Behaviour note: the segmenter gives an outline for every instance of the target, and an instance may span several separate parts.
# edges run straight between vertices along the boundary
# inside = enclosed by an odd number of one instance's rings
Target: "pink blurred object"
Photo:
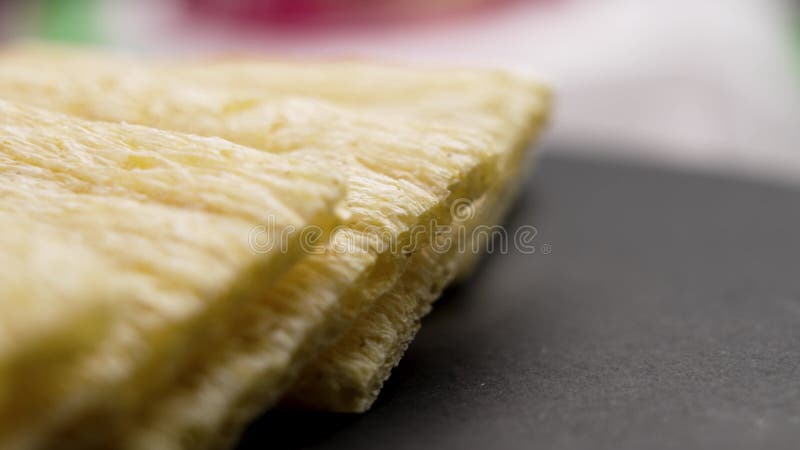
[[[374,22],[382,23],[423,19],[457,13],[480,10],[511,2],[516,0],[239,0],[235,1],[221,0],[184,0],[188,7],[190,13],[204,16],[210,18],[254,24],[263,23],[293,25],[348,24]],[[551,2],[556,0],[539,0]]]

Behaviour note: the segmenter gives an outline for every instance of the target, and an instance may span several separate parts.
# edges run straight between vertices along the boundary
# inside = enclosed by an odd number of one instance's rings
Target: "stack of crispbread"
[[[231,446],[246,422],[276,403],[345,413],[367,410],[441,291],[472,265],[487,234],[473,232],[477,227],[499,224],[524,174],[530,141],[538,132],[547,112],[548,90],[535,83],[494,71],[407,68],[357,62],[282,62],[248,58],[171,61],[139,60],[79,49],[24,46],[0,52],[0,262],[0,441],[1,448],[113,448],[146,449],[221,448]]]

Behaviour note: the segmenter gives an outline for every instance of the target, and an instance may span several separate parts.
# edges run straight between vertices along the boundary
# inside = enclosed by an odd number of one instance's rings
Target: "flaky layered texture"
[[[295,235],[287,237],[286,246],[254,251],[248,239],[254,227],[271,223],[267,236],[275,238],[280,231],[315,224],[324,232],[339,222],[336,211],[343,194],[342,182],[310,152],[297,152],[288,157],[271,155],[218,139],[202,138],[132,125],[90,122],[0,101],[0,222],[3,227],[1,327],[0,370],[3,380],[0,444],[4,448],[35,446],[48,431],[71,419],[81,405],[103,403],[123,410],[140,402],[145,394],[182,370],[189,351],[218,332],[216,319],[225,317],[240,304],[259,299],[302,254]]]
[[[480,217],[471,224],[461,224],[462,231],[484,224],[495,224],[504,216],[523,174],[527,151],[546,120],[550,99],[549,90],[542,85],[493,71],[417,69],[352,62],[301,64],[287,62],[269,62],[231,58],[189,65],[182,63],[179,71],[217,86],[234,85],[238,88],[284,95],[317,96],[340,105],[394,118],[408,118],[450,128],[451,132],[465,129],[482,132],[491,137],[495,147],[501,178],[486,189],[474,206]],[[400,359],[407,343],[415,335],[416,328],[405,329],[407,324],[416,324],[442,289],[455,278],[465,276],[480,257],[480,252],[469,252],[438,259],[436,263],[451,267],[445,271],[425,269],[425,263],[411,262],[406,267],[423,266],[417,271],[428,272],[427,284],[439,287],[420,290],[409,286],[419,274],[409,273],[385,289],[373,291],[376,297],[384,296],[372,302],[343,336],[306,367],[288,396],[289,404],[324,410],[359,412],[370,406],[390,370]],[[389,325],[379,319],[388,317],[391,309],[410,303],[422,305],[396,313],[395,322]],[[362,349],[363,343],[377,335],[384,336],[384,349]],[[371,359],[373,366],[356,369],[363,359]],[[446,225],[452,217],[432,217],[441,225]],[[486,234],[477,233],[477,240],[485,240]],[[423,247],[426,240],[420,240],[415,247]],[[476,242],[474,247],[483,248],[482,242]],[[418,256],[428,263],[434,259]]]
[[[315,408],[351,411],[361,411],[370,404],[390,370],[400,357],[407,343],[416,331],[415,326],[434,300],[459,270],[459,261],[468,259],[456,255],[444,260],[423,255],[404,263],[408,270],[401,283],[384,284],[371,292],[372,299],[369,304],[377,303],[359,316],[355,323],[333,347],[311,362],[292,391],[291,398],[297,403]],[[477,78],[485,84],[472,85],[466,92],[454,88],[449,95],[471,99],[472,107],[455,111],[444,108],[421,109],[408,117],[441,127],[452,133],[479,131],[492,140],[498,166],[510,180],[510,184],[516,184],[516,172],[505,172],[512,161],[518,165],[531,138],[539,129],[547,109],[547,92],[539,86],[502,77]],[[219,380],[233,377],[208,376],[205,388],[196,390],[193,395],[185,396],[180,406],[163,413],[163,417],[173,417],[183,411],[199,411],[212,393],[221,393]],[[502,190],[488,187],[495,184],[484,185],[484,199],[479,202],[483,221],[502,215],[503,208],[495,204],[513,198],[513,194],[487,193]],[[235,429],[251,415],[227,404],[225,408],[216,409],[228,415],[222,421]],[[263,372],[253,369],[251,378],[241,378],[232,383],[234,392],[260,386]],[[358,347],[364,342],[374,338],[375,333],[392,336],[370,351]],[[369,107],[372,114],[380,110],[393,118],[406,117],[402,108],[391,109],[387,104],[376,109],[374,104]],[[445,226],[452,218],[449,209],[429,218]],[[371,358],[371,365],[353,371],[353,362]],[[487,84],[498,92],[488,96],[480,87]],[[346,391],[341,388],[343,382],[352,381],[355,388]],[[235,65],[228,68],[231,76],[238,74]],[[446,265],[448,270],[437,270],[440,264]],[[394,289],[398,289],[397,294],[383,294]],[[306,87],[313,92],[315,83]],[[397,280],[396,274],[386,280]],[[470,97],[469,92],[477,92],[476,96]],[[335,78],[336,82],[346,82],[342,79]],[[263,88],[269,93],[269,85]]]
[[[477,200],[458,203],[451,212],[455,219],[442,233],[438,233],[430,244],[420,243],[405,272],[387,293],[373,303],[335,343],[320,354],[313,363],[305,368],[285,399],[288,406],[340,412],[365,412],[377,398],[383,384],[399,361],[419,328],[421,319],[429,312],[433,303],[450,283],[470,272],[485,250],[493,234],[493,227],[501,222],[516,196],[530,161],[530,139],[537,134],[546,117],[546,110],[531,109],[531,129],[518,134],[519,141],[501,155],[502,176]]]
[[[206,134],[217,134],[267,150],[287,151],[317,145],[330,151],[328,159],[341,162],[339,170],[346,176],[349,190],[347,205],[352,214],[347,228],[334,235],[340,249],[330,247],[299,265],[268,295],[273,300],[248,309],[219,349],[205,354],[196,371],[188,371],[151,411],[144,411],[128,435],[132,446],[194,446],[232,437],[244,421],[277,399],[277,393],[286,387],[299,369],[322,344],[329,342],[372,301],[389,288],[404,269],[408,259],[391,251],[411,239],[412,228],[436,218],[447,224],[449,207],[453,199],[476,198],[497,175],[498,148],[492,135],[483,129],[474,130],[454,122],[432,122],[418,118],[334,105],[326,101],[273,95],[268,91],[238,91],[232,94],[203,85],[192,85],[192,78],[177,69],[164,70],[157,79],[140,71],[119,71],[113,62],[98,71],[104,79],[62,77],[26,76],[37,67],[17,62],[2,72],[2,95],[17,95],[23,100],[93,118],[133,121]],[[57,67],[61,75],[80,66],[68,61]],[[224,124],[224,133],[212,126],[198,127],[203,124]],[[275,315],[275,310],[290,312],[292,319]],[[100,110],[98,105],[113,105],[113,111]]]

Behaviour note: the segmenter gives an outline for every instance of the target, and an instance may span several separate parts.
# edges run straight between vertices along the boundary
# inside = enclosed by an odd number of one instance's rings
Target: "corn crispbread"
[[[483,196],[476,201],[464,205],[468,210],[457,214],[453,224],[435,237],[439,243],[425,246],[411,258],[410,266],[387,293],[373,303],[335,343],[320,354],[313,363],[305,368],[284,400],[288,407],[351,413],[368,410],[420,327],[421,320],[431,309],[433,303],[447,286],[472,270],[492,238],[492,227],[500,223],[516,196],[523,178],[526,166],[522,151],[508,158],[506,179],[497,183]],[[507,234],[503,239],[511,239]]]
[[[234,357],[252,358],[244,346],[256,339],[241,330],[251,329],[265,334],[258,349],[265,366],[241,387],[273,393],[264,385],[288,386],[291,376],[322,342],[329,342],[379,293],[387,290],[404,268],[403,258],[394,258],[389,250],[409,239],[412,226],[444,214],[453,198],[475,198],[497,173],[491,138],[485,133],[394,117],[380,118],[309,98],[281,98],[270,102],[268,93],[247,97],[191,85],[189,76],[169,76],[165,70],[159,77],[145,76],[146,70],[120,71],[115,60],[98,70],[103,79],[60,77],[43,78],[48,74],[27,59],[13,61],[12,57],[0,75],[1,95],[18,95],[17,99],[96,119],[123,120],[203,133],[196,125],[211,122],[225,124],[227,137],[267,150],[290,151],[318,144],[330,152],[328,159],[339,162],[338,170],[346,176],[349,192],[346,203],[351,216],[340,240],[360,251],[310,256],[308,264],[296,266],[274,292],[281,304],[292,304],[299,322],[307,324],[308,331],[292,331],[294,346],[283,350],[274,332],[265,324],[272,323],[266,313],[247,312],[242,319],[253,323],[251,327],[236,325],[237,340],[222,350],[219,361]],[[190,430],[204,427],[213,435],[214,428],[196,423],[199,413],[180,408],[181,412],[169,415],[173,422],[185,415],[182,426],[190,437],[198,433]],[[46,65],[61,74],[80,69],[81,65],[48,58]],[[260,407],[274,400],[254,401],[255,395],[240,395],[232,399]],[[324,291],[326,276],[339,292]],[[264,355],[265,350],[289,355],[282,359]],[[156,432],[170,420],[152,420]],[[274,325],[280,331],[293,322],[287,320]],[[219,416],[225,409],[209,410],[209,417]],[[232,100],[245,108],[224,108]],[[219,362],[221,371],[235,364]],[[329,314],[343,319],[330,321]],[[352,281],[366,278],[364,285]],[[242,119],[241,111],[247,111],[248,118]],[[31,72],[40,72],[36,77],[25,75]],[[170,107],[152,109],[154,104]],[[260,133],[257,143],[250,138]],[[189,387],[199,383],[189,380]]]
[[[291,157],[271,155],[215,138],[202,138],[138,126],[87,121],[0,101],[0,211],[4,225],[4,258],[20,262],[8,265],[1,308],[15,311],[2,319],[16,322],[3,327],[4,337],[15,343],[12,353],[0,350],[0,371],[9,366],[10,381],[50,380],[37,387],[37,394],[23,399],[26,390],[7,385],[3,397],[4,406],[24,403],[24,409],[0,408],[3,442],[25,446],[27,438],[36,439],[39,431],[61,421],[81,403],[101,398],[116,405],[138,401],[138,395],[117,388],[135,379],[140,387],[156,385],[182,366],[182,348],[200,343],[215,332],[215,319],[226,315],[239,304],[259,297],[302,255],[296,234],[287,237],[287,245],[255,253],[248,239],[253,227],[270,222],[270,234],[314,224],[328,231],[340,221],[338,208],[344,194],[342,182],[308,152],[296,152]],[[110,326],[99,344],[83,336],[84,324],[69,319],[88,317],[85,330],[91,330],[100,318],[91,312],[94,305],[112,311]],[[67,344],[52,337],[69,335],[62,328],[81,337],[76,344],[92,343],[96,351],[79,359],[80,349],[58,349]],[[65,356],[75,360],[63,371],[41,373],[51,368],[47,362]],[[32,355],[20,345],[29,341],[36,351]],[[58,355],[42,360],[34,356],[56,351]],[[53,326],[60,316],[67,325]],[[27,355],[23,364],[16,355]]]
[[[153,69],[120,71],[118,63],[89,58],[100,77],[79,81],[26,76],[43,61],[26,54],[26,62],[6,65],[22,72],[9,78],[0,73],[0,92],[21,93],[19,99],[89,117],[142,123],[208,135],[220,135],[237,142],[273,151],[291,151],[311,145],[330,148],[332,154],[346,152],[355,158],[342,163],[350,190],[347,202],[355,217],[343,241],[362,250],[365,240],[367,252],[359,252],[357,268],[316,279],[316,286],[295,281],[282,286],[308,307],[296,309],[300,324],[293,331],[290,348],[281,350],[289,363],[272,364],[269,352],[276,337],[243,333],[242,329],[267,329],[264,318],[252,321],[263,326],[238,327],[237,338],[251,344],[223,354],[204,378],[189,380],[187,386],[179,385],[177,401],[164,401],[143,442],[182,442],[219,429],[236,429],[261,406],[274,400],[266,398],[278,390],[263,387],[285,385],[320,344],[332,340],[346,323],[390,289],[409,265],[409,259],[372,251],[375,245],[371,229],[389,230],[392,238],[401,243],[415,224],[435,219],[445,226],[449,219],[449,207],[455,199],[474,199],[484,194],[501,169],[497,161],[524,142],[545,107],[543,88],[494,71],[414,70],[359,63],[326,63],[318,64],[229,61],[167,64],[158,67],[158,82],[153,82]],[[313,270],[323,273],[332,266],[353,267],[356,259],[327,254]],[[58,53],[59,72],[76,70],[75,58]],[[249,380],[233,378],[239,367],[250,369]],[[203,410],[201,403],[217,397],[218,408]],[[251,404],[247,407],[237,406],[232,400]],[[329,319],[340,314],[345,320]],[[302,272],[302,263],[292,271]]]

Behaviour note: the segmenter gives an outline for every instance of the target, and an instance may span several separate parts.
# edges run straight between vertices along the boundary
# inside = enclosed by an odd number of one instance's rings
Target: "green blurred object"
[[[39,15],[39,25],[37,34],[41,39],[72,42],[95,43],[102,41],[102,36],[97,25],[98,0],[41,0],[38,5]]]

